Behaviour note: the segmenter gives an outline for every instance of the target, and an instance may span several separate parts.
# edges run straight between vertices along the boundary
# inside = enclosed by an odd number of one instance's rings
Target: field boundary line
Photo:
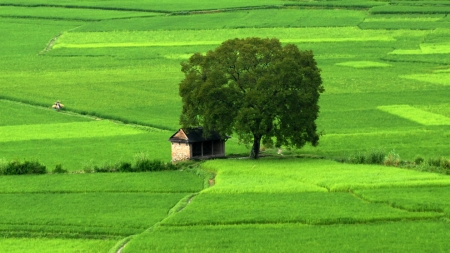
[[[58,112],[59,113],[68,114],[66,115],[73,116],[87,118],[94,120],[107,120],[112,122],[126,125],[144,129],[152,131],[169,132],[175,131],[177,129],[172,129],[168,127],[162,126],[158,126],[150,124],[139,122],[126,122],[126,119],[121,119],[113,117],[109,117],[102,115],[93,115],[88,112],[84,113],[80,113],[69,109],[65,109]],[[16,99],[0,95],[0,101],[6,101],[8,102],[31,107],[43,110],[47,110],[49,111],[54,110],[50,107],[39,103],[35,103],[23,101]]]
[[[433,212],[445,215],[445,211],[441,209],[429,209],[417,210],[413,210],[397,205],[394,203],[387,201],[373,201],[367,198],[366,198],[361,194],[356,193],[351,190],[349,190],[349,193],[356,198],[364,201],[368,203],[379,204],[384,204],[392,208],[404,211],[417,213],[418,212]]]
[[[0,3],[0,6],[22,7],[44,7],[57,8],[78,9],[89,9],[98,10],[119,11],[140,12],[166,13],[167,14],[173,13],[171,11],[159,10],[143,9],[133,8],[129,8],[107,7],[105,6],[101,7],[93,6],[73,5],[69,5],[47,4],[20,4],[4,3]]]
[[[349,225],[370,224],[384,222],[402,222],[407,221],[430,220],[439,220],[446,217],[444,214],[433,212],[429,213],[436,213],[436,216],[424,217],[389,217],[371,218],[366,220],[362,220],[341,219],[337,218],[334,220],[323,220],[314,222],[310,222],[306,221],[296,220],[281,222],[276,221],[270,222],[263,222],[259,221],[249,222],[244,221],[240,222],[226,222],[222,223],[218,222],[203,223],[175,224],[161,224],[158,226],[167,227],[194,227],[209,226],[213,227],[218,226],[229,226],[252,225],[273,225],[294,224],[298,224],[308,226],[321,226],[344,225]]]

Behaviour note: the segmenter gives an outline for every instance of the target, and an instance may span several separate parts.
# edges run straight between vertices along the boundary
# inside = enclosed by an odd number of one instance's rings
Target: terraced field
[[[0,0],[0,165],[12,160],[37,160],[51,170],[59,164],[70,173],[33,176],[0,176],[0,252],[116,252],[124,245],[122,252],[228,252],[232,251],[271,252],[314,251],[355,252],[386,251],[441,252],[448,248],[449,224],[448,190],[450,182],[443,167],[440,174],[375,165],[356,165],[333,162],[374,150],[397,155],[404,161],[430,161],[450,156],[450,4],[447,0],[409,1],[335,0],[331,1],[231,0],[217,2],[136,0],[125,1],[21,0]],[[170,145],[167,140],[179,127],[181,102],[177,87],[183,77],[180,63],[196,52],[204,53],[215,48],[224,40],[247,36],[279,38],[282,43],[293,43],[303,50],[312,50],[321,72],[325,90],[320,99],[321,112],[317,124],[323,135],[317,148],[307,146],[300,150],[281,147],[281,154],[267,146],[261,161],[233,160],[208,161],[195,170],[148,173],[83,173],[86,167],[132,161],[137,154],[145,154],[154,159],[170,162]],[[250,150],[232,137],[227,143],[227,155],[246,157]],[[64,110],[57,112],[50,107],[58,99],[66,106]],[[322,157],[326,159],[301,159],[295,157]],[[217,174],[209,186],[210,173]]]

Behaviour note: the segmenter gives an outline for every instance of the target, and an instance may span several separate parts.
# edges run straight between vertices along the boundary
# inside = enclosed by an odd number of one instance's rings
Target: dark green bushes
[[[158,160],[142,160],[137,163],[133,164],[126,162],[122,162],[115,164],[107,164],[100,166],[96,165],[91,168],[86,166],[83,171],[87,173],[94,172],[100,173],[119,172],[147,172],[156,171],[173,170],[177,170],[178,166]]]
[[[0,174],[3,175],[13,175],[34,174],[43,174],[47,173],[46,166],[43,165],[36,161],[24,161],[22,162],[18,160],[14,160],[9,162],[3,162],[5,161],[0,162]]]
[[[385,161],[386,153],[380,150],[372,150],[374,151],[366,152],[358,152],[357,154],[348,156],[349,157],[337,159],[337,161],[345,163],[358,164],[381,164]]]
[[[95,165],[89,164],[91,165],[86,165],[83,169],[85,173],[97,172],[97,173],[120,172],[144,172],[157,171],[172,170],[176,170],[180,167],[171,163],[167,163],[156,159],[149,159],[146,154],[138,154],[132,163],[128,162],[108,163],[101,166]]]
[[[68,173],[68,171],[64,169],[63,169],[61,164],[57,164],[59,165],[56,165],[54,170],[51,172],[54,174]]]
[[[450,159],[443,157],[430,158],[426,159],[418,156],[413,161],[401,160],[400,155],[393,150],[386,154],[382,151],[377,150],[373,151],[364,153],[360,152],[355,155],[351,155],[344,158],[339,158],[335,160],[342,163],[361,164],[377,164],[389,166],[393,166],[402,168],[411,169],[422,171],[438,173],[450,175]]]

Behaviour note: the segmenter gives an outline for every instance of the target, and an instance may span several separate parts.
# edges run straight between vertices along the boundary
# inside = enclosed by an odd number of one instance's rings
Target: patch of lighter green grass
[[[65,123],[45,124],[22,125],[4,126],[0,126],[0,142],[21,141],[31,140],[50,139],[84,138],[95,137],[101,137],[123,135],[132,135],[145,133],[144,131],[139,129],[127,126],[128,125],[119,124],[106,120],[100,121],[78,122]]]
[[[438,104],[424,105],[420,105],[414,106],[417,108],[433,113],[442,115],[446,117],[450,118],[450,103],[444,103],[442,104]]]
[[[383,67],[388,67],[392,65],[390,64],[380,62],[368,61],[349,61],[347,62],[336,63],[336,65],[341,66],[346,66],[356,68],[366,68]]]
[[[413,121],[423,125],[431,126],[432,125],[450,125],[450,118],[444,116],[439,114],[429,112],[407,105],[392,105],[388,106],[377,106],[378,109],[391,114]]]
[[[396,15],[391,17],[383,15],[373,15],[375,16],[371,16],[364,19],[364,22],[394,22],[392,23],[399,22],[415,22],[419,21],[424,22],[433,22],[438,21],[443,19],[444,15],[432,16],[428,16],[422,17],[424,16],[419,16],[411,17],[410,15],[404,16],[400,16]]]
[[[446,42],[441,42],[443,43],[426,43],[420,44],[420,49],[396,49],[391,52],[389,52],[389,54],[402,55],[419,54],[419,55],[423,54],[427,55],[428,54],[449,54],[450,52],[450,43]]]
[[[450,68],[446,69],[441,69],[433,71],[435,73],[450,73]]]
[[[434,84],[443,85],[447,86],[450,85],[450,72],[436,72],[438,73],[424,74],[420,74],[402,75],[398,76],[401,78],[413,80],[418,81],[426,82]]]
[[[450,246],[450,226],[448,222],[435,220],[427,221],[418,220],[413,222],[404,221],[398,222],[384,222],[350,225],[326,225],[306,226],[298,223],[268,224],[201,226],[162,226],[158,227],[150,233],[143,233],[133,238],[122,253],[145,252],[150,249],[154,252],[213,252],[218,253],[241,252],[309,252],[313,253],[334,252],[445,252]]]
[[[61,35],[53,48],[91,48],[114,47],[140,47],[163,46],[181,46],[204,45],[217,45],[226,40],[231,38],[262,37],[278,38],[282,43],[325,42],[375,41],[395,41],[396,32],[377,31],[372,31],[362,30],[356,27],[318,27],[314,28],[254,28],[232,29],[192,30],[159,31],[131,31],[95,32],[68,32]]]
[[[430,186],[445,185],[450,185],[450,178],[445,175],[407,170],[377,165],[362,165],[344,164],[328,160],[292,159],[262,159],[256,160],[243,159],[237,160],[220,160],[208,161],[201,166],[205,169],[214,171],[217,173],[215,186],[204,190],[204,192],[213,193],[278,192],[312,192],[335,191],[348,191],[349,189],[391,187],[432,185]]]
[[[167,54],[169,55],[164,55],[164,58],[169,59],[181,59],[185,60],[189,59],[192,55],[193,54]]]
[[[106,252],[115,244],[116,240],[100,239],[63,239],[41,238],[0,238],[0,252],[17,253],[21,253],[25,252],[30,253],[40,253],[44,252],[49,253],[74,252]]]

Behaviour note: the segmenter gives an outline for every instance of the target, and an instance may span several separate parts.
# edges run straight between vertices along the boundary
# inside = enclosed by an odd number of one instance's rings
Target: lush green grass
[[[64,174],[33,176],[6,176],[1,178],[0,185],[0,200],[3,204],[0,225],[0,235],[7,237],[27,237],[94,238],[106,238],[117,239],[121,237],[142,232],[166,217],[168,212],[178,201],[191,194],[203,190],[204,178],[193,173],[177,171],[167,171],[165,172],[138,173],[88,174]]]
[[[190,15],[163,16],[145,19],[139,18],[134,18],[122,20],[107,20],[100,22],[87,24],[76,29],[79,32],[85,32],[129,30],[135,31],[164,30],[171,30],[194,29],[198,30],[215,29],[226,29],[274,27],[321,27],[354,26],[361,22],[366,14],[365,11],[336,10],[292,9],[277,9],[273,10],[263,9],[258,10],[237,11],[229,12],[217,12],[198,15]]]
[[[162,171],[164,172],[134,173],[98,173],[76,174],[60,174],[32,176],[2,176],[0,183],[0,193],[16,194],[23,193],[86,193],[105,192],[128,193],[191,193],[200,191],[203,187],[203,178],[192,173],[177,171]]]
[[[447,239],[450,230],[448,222],[438,221],[418,221],[414,222],[393,222],[353,225],[308,226],[297,224],[251,225],[246,225],[167,227],[159,227],[150,233],[144,233],[133,240],[124,248],[123,252],[139,252],[151,250],[155,252],[231,252],[354,252],[403,252],[407,251],[414,252],[444,252],[450,245]]]
[[[80,238],[87,237],[112,236],[112,237],[133,235],[142,232],[167,216],[168,210],[187,194],[185,193],[101,193],[64,193],[60,194],[42,193],[0,194],[0,200],[3,205],[1,214],[0,233],[21,233],[25,231],[37,235],[41,233],[45,235],[58,234],[62,237],[78,234]]]
[[[393,208],[383,203],[369,203],[355,197],[348,193],[314,193],[273,193],[269,194],[263,193],[219,194],[201,194],[195,197],[183,211],[165,220],[161,225],[181,225],[240,224],[300,223],[312,225],[344,223],[348,224],[363,223],[378,221],[387,221],[434,218],[441,217],[442,213],[424,212],[410,212]]]
[[[0,241],[0,250],[4,252],[15,253],[29,252],[30,253],[39,253],[44,252],[53,253],[76,252],[83,252],[90,253],[105,252],[114,246],[115,240],[100,239],[96,240],[92,239],[66,239],[44,238],[2,238]]]
[[[326,91],[320,99],[321,112],[318,122],[319,129],[324,131],[319,147],[290,150],[282,147],[283,154],[340,157],[372,150],[396,151],[402,159],[412,160],[419,155],[425,158],[448,156],[450,132],[446,119],[450,118],[448,72],[450,62],[448,5],[447,1],[288,1],[266,0],[206,2],[193,0],[188,2],[144,0],[121,1],[25,0],[0,0],[0,88],[0,159],[36,159],[52,169],[58,164],[71,171],[80,171],[83,167],[132,160],[137,153],[144,152],[152,159],[170,160],[170,145],[167,139],[177,129],[181,104],[177,88],[182,76],[179,64],[195,52],[206,52],[229,38],[253,36],[280,38],[283,43],[294,43],[302,49],[312,49],[321,70]],[[190,195],[203,189],[203,177],[177,171],[158,173],[77,174],[33,176],[6,176],[0,178],[0,198],[6,207],[2,213],[1,234],[10,238],[0,240],[0,252],[41,251],[47,247],[57,252],[104,252],[112,247],[112,240],[73,240],[67,238],[114,238],[139,233],[153,226],[154,230],[133,238],[123,252],[199,252],[228,252],[233,251],[270,252],[314,251],[318,252],[443,251],[448,248],[448,205],[445,192],[450,184],[448,176],[382,166],[344,164],[323,160],[297,159],[264,159],[260,161],[238,160],[219,160],[206,162],[201,168],[217,172],[214,185],[189,201]],[[227,153],[246,153],[247,149],[232,138],[227,143]],[[58,113],[48,108],[59,98],[67,109]],[[246,223],[280,223],[269,225],[226,225],[206,226],[198,224],[241,224]],[[326,226],[293,224],[289,222],[316,224],[346,223]],[[104,118],[147,126],[118,124]],[[160,15],[179,11],[189,15]],[[27,239],[40,236],[64,239]],[[163,226],[154,226],[160,220]]]
[[[398,116],[418,123],[424,125],[450,125],[450,118],[446,117],[442,115],[429,112],[425,111],[412,107],[408,105],[393,105],[391,106],[381,106],[377,108],[381,110]]]
[[[3,126],[13,126],[41,124],[56,122],[61,123],[77,122],[81,122],[92,121],[92,119],[87,117],[76,116],[64,113],[58,113],[54,110],[50,110],[49,108],[41,108],[33,106],[28,106],[27,104],[19,103],[14,102],[0,99],[0,110],[2,113],[2,119],[0,122],[0,128]],[[51,107],[51,104],[48,106]]]
[[[190,201],[186,208],[164,220],[161,225],[132,239],[123,252],[136,252],[151,248],[155,252],[195,251],[202,250],[208,252],[228,252],[233,249],[246,250],[253,252],[264,252],[268,249],[284,252],[303,250],[314,252],[371,251],[393,251],[410,249],[419,252],[427,252],[431,244],[438,249],[445,248],[446,241],[442,240],[448,232],[448,222],[439,218],[447,214],[441,211],[449,205],[445,197],[450,183],[448,176],[381,166],[340,164],[324,160],[298,159],[267,159],[263,158],[259,161],[245,160],[218,160],[205,162],[201,167],[217,172],[215,186],[205,190]],[[319,186],[315,191],[296,186],[291,181],[297,181],[297,185],[307,184]],[[407,242],[412,235],[421,242],[412,246]],[[321,189],[327,189],[340,192],[328,192]],[[382,244],[377,241],[389,242]],[[367,243],[362,243],[368,238]]]
[[[0,17],[25,18],[47,19],[66,20],[93,21],[97,21],[107,19],[127,18],[134,17],[146,17],[150,16],[161,15],[161,14],[145,12],[118,11],[108,10],[81,9],[69,8],[43,7],[38,7],[30,8],[26,6],[21,7],[15,6],[0,6]]]
[[[218,2],[206,2],[197,0],[193,1],[181,2],[174,0],[163,1],[163,2],[155,0],[131,0],[124,3],[123,1],[117,0],[95,1],[79,2],[71,0],[45,0],[44,3],[48,5],[65,6],[80,8],[90,7],[104,9],[125,10],[129,9],[147,11],[151,10],[170,12],[176,12],[190,10],[201,10],[216,9],[242,7],[255,7],[263,5],[281,5],[283,2],[279,0],[252,0],[243,2],[239,0],[229,0],[217,3]],[[25,6],[32,5],[36,5],[36,2],[32,0],[20,0],[16,1],[6,0],[2,0],[0,3],[6,4],[25,5]]]
[[[402,188],[380,189],[368,189],[356,190],[355,193],[368,201],[380,203],[387,203],[391,205],[395,205],[396,207],[403,208],[410,210],[420,211],[427,210],[433,210],[443,212],[448,218],[450,214],[450,208],[449,187],[424,187],[416,188],[413,187],[409,188]]]
[[[450,184],[450,178],[445,175],[421,172],[377,165],[361,165],[344,164],[332,161],[319,159],[315,160],[305,159],[294,159],[272,158],[259,161],[245,160],[223,160],[209,161],[202,165],[203,168],[211,170],[218,171],[216,178],[216,186],[206,189],[205,192],[212,193],[235,193],[258,192],[272,193],[279,192],[318,192],[326,190],[334,192],[337,191],[345,192],[352,189],[409,186],[441,186]],[[313,185],[317,187],[305,188],[302,184]]]

